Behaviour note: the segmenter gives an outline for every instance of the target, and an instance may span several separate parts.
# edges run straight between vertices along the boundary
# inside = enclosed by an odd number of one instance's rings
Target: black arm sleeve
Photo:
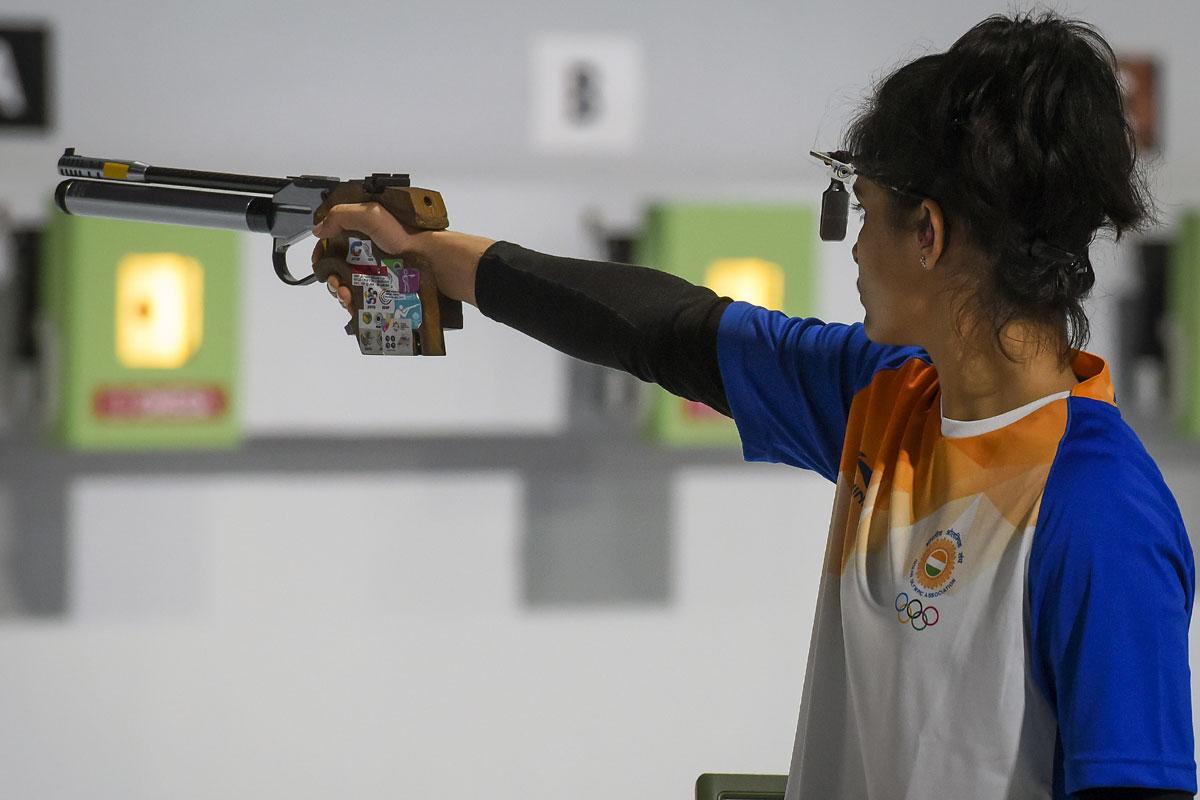
[[[728,417],[730,413],[717,361],[717,333],[721,316],[731,300],[670,274],[645,267],[548,256],[505,242],[496,242],[481,257],[476,278],[476,299],[482,314],[529,335],[558,350],[585,361],[626,371],[644,381],[657,383],[676,395],[704,403]]]

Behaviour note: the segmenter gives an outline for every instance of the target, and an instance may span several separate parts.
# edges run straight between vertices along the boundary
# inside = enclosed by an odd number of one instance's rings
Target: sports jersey
[[[1157,468],[1116,407],[1106,363],[1080,351],[1071,363],[1079,382],[1072,390],[990,420],[961,423],[943,419],[938,374],[924,350],[872,344],[860,325],[824,324],[737,302],[725,308],[718,331],[717,353],[724,389],[748,461],[779,462],[816,471],[836,484],[786,800],[845,798],[1062,798],[1089,787],[1122,786],[1196,791],[1187,637],[1194,590],[1193,554],[1178,509]]]

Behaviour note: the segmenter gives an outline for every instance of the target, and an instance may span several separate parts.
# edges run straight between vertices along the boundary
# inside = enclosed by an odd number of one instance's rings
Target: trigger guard
[[[274,269],[281,281],[288,285],[295,286],[303,286],[312,284],[317,279],[315,274],[310,274],[300,279],[295,278],[290,271],[286,258],[289,245],[286,241],[276,240],[272,258]]]

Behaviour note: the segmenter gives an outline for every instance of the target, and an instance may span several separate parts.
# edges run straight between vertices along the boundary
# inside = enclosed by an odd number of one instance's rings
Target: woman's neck
[[[1039,348],[1029,331],[1014,325],[1004,331],[1012,359],[1007,358],[999,349],[994,339],[987,345],[967,346],[956,335],[946,336],[946,341],[926,346],[936,368],[942,395],[942,412],[947,418],[964,421],[982,419],[1002,414],[1049,395],[1072,389],[1079,382],[1068,364],[1063,364],[1056,347],[1043,344]]]

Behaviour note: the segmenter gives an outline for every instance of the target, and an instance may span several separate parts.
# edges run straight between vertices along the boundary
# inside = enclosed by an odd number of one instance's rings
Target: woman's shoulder
[[[1102,544],[1115,545],[1155,540],[1172,548],[1190,548],[1178,505],[1159,468],[1136,433],[1123,418],[1115,405],[1086,397],[1070,397],[1067,427],[1050,470],[1043,498],[1039,527],[1086,532],[1074,545]]]
[[[871,341],[862,322],[827,322],[817,317],[789,316],[781,312],[742,302],[734,302],[725,309],[720,326],[720,336],[725,348],[769,352],[784,363],[790,362],[837,370],[855,391],[867,385],[877,372],[900,369],[912,360],[931,367],[929,355],[920,347],[883,344]]]

